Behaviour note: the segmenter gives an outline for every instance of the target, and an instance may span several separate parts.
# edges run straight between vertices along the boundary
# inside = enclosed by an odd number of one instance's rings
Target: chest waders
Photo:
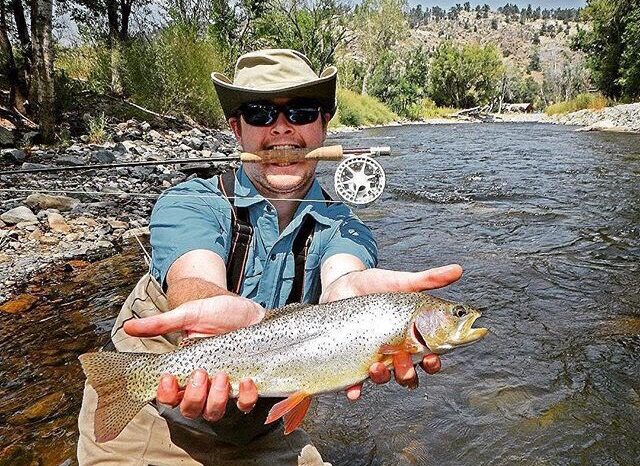
[[[281,427],[280,421],[264,425],[269,409],[282,398],[269,398],[259,397],[254,409],[246,414],[240,411],[232,400],[228,403],[225,416],[218,422],[210,423],[201,418],[194,420],[183,417],[178,407],[172,408],[152,402],[152,404],[167,422],[172,442],[186,451],[205,451],[212,438],[224,442],[236,445],[244,445]],[[235,171],[227,171],[219,177],[219,189],[231,205],[232,221],[230,251],[227,263],[227,289],[238,294],[241,289],[246,265],[255,230],[250,222],[248,208],[235,206],[234,197]],[[152,313],[167,312],[166,299],[159,285],[148,273],[135,288],[143,290],[136,296],[130,296],[124,306],[129,312],[119,315],[112,337],[120,336],[129,339],[118,324],[129,318],[141,317],[152,314],[146,313],[140,314],[135,310],[149,305],[157,310]],[[306,215],[292,244],[292,251],[294,255],[295,275],[287,303],[301,302],[304,289],[305,262],[313,237],[315,222],[312,216]],[[176,344],[177,335],[168,335],[166,340],[156,336],[153,340],[165,340],[160,345]],[[317,303],[321,289],[311,290],[311,303]],[[102,350],[113,351],[118,350],[111,339]],[[323,189],[323,194],[326,200],[332,199]],[[148,347],[145,340],[139,340],[143,347]],[[136,348],[127,350],[139,351],[139,343]]]

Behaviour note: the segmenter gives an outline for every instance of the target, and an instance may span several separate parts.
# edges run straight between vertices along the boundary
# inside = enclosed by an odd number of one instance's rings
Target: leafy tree
[[[449,42],[444,42],[436,49],[431,64],[429,84],[429,95],[440,106],[451,106],[461,108],[487,104],[495,97],[502,72],[502,64],[501,57],[496,47],[492,45],[467,45],[459,46]]]
[[[540,58],[538,50],[535,50],[532,55],[531,55],[529,64],[527,68],[528,72],[535,71],[541,71]]]
[[[380,63],[371,77],[369,85],[369,94],[377,98],[391,107],[393,111],[401,115],[407,115],[408,107],[426,97],[427,89],[427,79],[429,67],[429,55],[426,49],[421,46],[401,53],[390,51],[384,52],[380,59]]]
[[[358,43],[366,64],[366,69],[362,86],[362,94],[366,95],[368,91],[368,81],[383,53],[393,49],[398,40],[408,35],[409,27],[404,11],[406,7],[406,0],[364,0],[355,14],[355,22],[358,39]]]
[[[638,83],[640,47],[640,34],[639,30],[640,10],[640,3],[636,0],[588,0],[587,5],[583,12],[584,18],[591,22],[591,31],[581,30],[576,37],[573,44],[575,48],[582,50],[587,54],[588,58],[587,64],[591,71],[593,79],[600,90],[609,98],[617,99],[622,97],[633,98],[640,96],[640,87]]]
[[[301,51],[310,59],[316,72],[320,72],[328,65],[335,62],[335,54],[338,47],[346,45],[350,40],[348,36],[348,27],[350,19],[350,8],[336,0],[272,0],[270,5],[272,9],[256,20],[255,25],[256,33],[265,46],[277,48],[290,48]]]

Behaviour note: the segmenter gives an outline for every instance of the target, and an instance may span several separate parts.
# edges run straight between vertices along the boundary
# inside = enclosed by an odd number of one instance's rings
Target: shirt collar
[[[328,215],[328,204],[324,202],[325,198],[321,187],[316,177],[311,187],[303,199],[311,201],[312,202],[301,202],[294,216],[293,222],[294,224],[299,217],[300,221],[306,214],[312,215],[317,222],[328,225],[333,223]],[[257,190],[241,166],[236,172],[235,189],[235,205],[239,207],[248,207],[255,204],[268,202]]]

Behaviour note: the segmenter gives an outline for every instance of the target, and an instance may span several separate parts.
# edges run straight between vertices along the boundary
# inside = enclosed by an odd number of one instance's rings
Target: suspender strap
[[[219,188],[231,204],[232,210],[232,233],[230,252],[227,267],[227,286],[229,290],[239,294],[244,276],[244,270],[247,262],[249,249],[251,245],[253,236],[253,228],[250,223],[248,209],[244,207],[237,207],[235,204],[234,192],[235,178],[235,170],[230,170],[219,176]]]
[[[301,302],[303,297],[304,285],[305,265],[306,259],[313,236],[315,221],[310,215],[306,215],[300,228],[293,242],[292,251],[294,255],[294,266],[295,273],[291,291],[287,300],[287,304]]]

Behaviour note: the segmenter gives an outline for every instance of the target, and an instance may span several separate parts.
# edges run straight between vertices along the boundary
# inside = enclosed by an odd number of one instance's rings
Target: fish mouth
[[[453,346],[464,346],[475,342],[481,339],[488,333],[488,329],[480,327],[474,328],[472,327],[474,322],[482,315],[478,310],[468,315],[468,318],[460,321],[456,330],[448,341]]]

